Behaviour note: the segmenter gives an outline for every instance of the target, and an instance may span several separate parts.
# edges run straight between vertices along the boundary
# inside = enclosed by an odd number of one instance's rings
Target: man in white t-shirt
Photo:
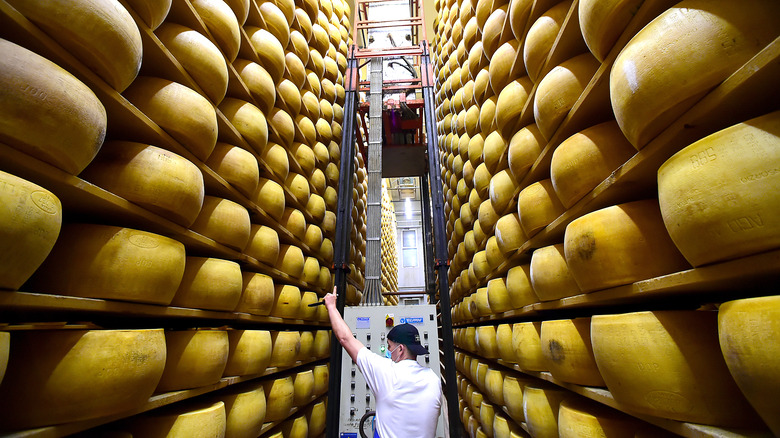
[[[441,380],[430,368],[420,365],[416,359],[417,355],[428,354],[427,349],[421,345],[418,331],[413,325],[403,324],[393,327],[387,335],[388,346],[386,358],[373,353],[355,338],[336,307],[335,287],[333,293],[327,294],[324,299],[334,333],[337,339],[353,360],[363,375],[376,400],[375,437],[382,438],[434,438],[442,402]]]

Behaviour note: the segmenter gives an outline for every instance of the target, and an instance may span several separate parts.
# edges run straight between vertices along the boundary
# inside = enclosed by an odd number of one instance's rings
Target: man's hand
[[[336,291],[336,287],[334,287],[332,292],[325,295],[325,297],[323,298],[326,308],[330,309],[332,308],[336,308],[336,302],[337,298]]]

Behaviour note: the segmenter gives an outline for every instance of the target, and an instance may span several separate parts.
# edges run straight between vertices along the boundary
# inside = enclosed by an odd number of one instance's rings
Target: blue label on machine
[[[400,323],[402,324],[406,323],[411,324],[422,325],[424,321],[424,317],[409,317],[403,318],[404,317],[400,318]]]
[[[370,329],[370,317],[357,317],[356,322],[356,329]]]
[[[357,438],[358,434],[356,433],[347,432],[343,432],[341,433],[340,434],[340,438]]]

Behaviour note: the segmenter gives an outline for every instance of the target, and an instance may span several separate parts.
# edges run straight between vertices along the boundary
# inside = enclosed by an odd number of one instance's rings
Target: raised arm
[[[327,309],[333,332],[339,342],[351,357],[353,361],[356,361],[358,352],[365,346],[353,336],[351,331],[339,312],[336,305],[336,290],[335,286],[333,292],[328,294],[324,298],[324,302]]]

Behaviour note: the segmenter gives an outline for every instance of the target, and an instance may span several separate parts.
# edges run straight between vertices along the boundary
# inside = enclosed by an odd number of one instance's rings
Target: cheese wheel
[[[286,420],[280,425],[281,430],[280,435],[285,438],[304,438],[308,437],[308,421],[304,415],[299,415]]]
[[[103,417],[137,409],[147,403],[163,373],[166,360],[165,341],[162,329],[144,330],[24,330],[11,333],[11,337],[8,366],[0,388],[0,419],[4,429],[23,429]]]
[[[541,322],[523,322],[513,324],[512,344],[518,359],[517,363],[520,369],[527,371],[546,371],[547,367],[545,359],[542,353],[541,340]]]
[[[219,106],[219,109],[231,124],[241,135],[252,148],[259,154],[263,154],[268,144],[269,135],[267,122],[264,114],[261,110],[251,103],[242,100],[231,98],[225,98]]]
[[[604,381],[601,377],[594,358],[590,334],[590,326],[591,320],[588,316],[584,318],[542,321],[541,338],[542,352],[548,369],[554,378],[561,381],[586,386],[605,386]]]
[[[184,274],[178,290],[170,305],[181,307],[228,311],[234,310],[238,304],[243,290],[243,282],[240,267],[237,262],[215,258],[209,258],[189,256],[186,262]]]
[[[525,306],[539,302],[539,299],[536,295],[533,289],[530,277],[530,264],[525,264],[513,267],[507,272],[506,285],[514,309],[519,309]]]
[[[275,367],[288,367],[294,364],[301,348],[301,339],[300,332],[296,331],[278,331],[272,333],[272,339],[273,347],[270,362],[270,366]]]
[[[522,111],[526,104],[532,90],[533,84],[528,76],[524,76],[509,83],[499,94],[496,103],[496,107],[495,118],[496,128],[504,138],[511,138],[521,126],[519,126],[520,118]]]
[[[578,15],[583,38],[591,53],[602,63],[619,37],[623,32],[642,4],[642,0],[615,0],[605,1],[585,0],[578,3]]]
[[[498,219],[495,226],[495,235],[499,249],[504,255],[508,255],[522,246],[526,242],[527,237],[521,226],[517,213],[510,213]]]
[[[156,30],[155,34],[202,90],[211,101],[218,104],[225,96],[228,84],[228,71],[225,58],[219,48],[206,37],[193,29],[166,21]],[[198,0],[202,2],[206,0]]]
[[[102,225],[80,224],[64,225],[56,244],[48,257],[30,280],[29,286],[32,291],[84,297],[122,300],[166,305],[171,302],[181,281],[185,268],[185,248],[181,243],[167,237],[139,230]]]
[[[202,172],[194,163],[177,154],[148,144],[120,141],[111,141],[106,143],[96,158],[81,174],[82,178],[144,208],[160,215],[182,226],[190,227],[199,215],[204,201],[205,188]]]
[[[75,77],[52,62],[18,45],[2,40],[0,44],[0,52],[4,53],[0,60],[0,81],[9,85],[3,88],[0,104],[0,141],[27,154],[74,175],[80,173],[95,156],[103,143],[105,137],[107,120],[105,108],[92,91]]]
[[[227,362],[229,351],[229,344],[228,333],[224,330],[199,329],[195,330],[171,330],[165,332],[166,347],[167,351],[166,357],[165,370],[155,392],[166,392],[199,387],[214,384],[220,380]]]
[[[493,235],[493,231],[495,224],[500,217],[500,216],[494,209],[491,201],[489,199],[482,202],[480,205],[478,213],[478,220],[481,228],[486,235]]]
[[[304,66],[308,63],[309,57],[309,49],[308,42],[306,38],[300,31],[293,28],[290,31],[290,43],[287,48],[293,52],[300,60]],[[319,98],[319,93],[313,93]]]
[[[320,364],[313,367],[314,380],[313,393],[317,396],[324,394],[328,391],[329,373],[329,364]]]
[[[488,67],[490,86],[495,94],[499,94],[507,84],[508,82],[526,74],[524,68],[517,69],[516,73],[512,76],[512,69],[519,54],[520,44],[517,39],[513,39],[499,46],[490,58],[489,67]]]
[[[282,318],[288,318],[295,319],[299,318],[302,295],[300,289],[296,286],[281,284],[276,284],[275,289],[274,303],[270,315]]]
[[[295,141],[301,142],[307,144],[314,144],[317,140],[322,140],[325,138],[318,138],[317,133],[317,128],[313,122],[308,118],[301,114],[295,115],[295,133],[294,137]]]
[[[496,340],[499,357],[500,359],[509,363],[516,363],[517,359],[515,352],[512,345],[512,324],[501,324],[496,327]],[[503,402],[499,404],[503,404]]]
[[[195,91],[181,84],[163,79],[150,77],[139,77],[133,83],[123,94],[129,101],[182,145],[201,161],[205,161],[214,149],[216,143],[218,130],[216,113],[212,104],[204,97]]]
[[[556,195],[550,179],[546,179],[529,185],[520,192],[517,199],[517,204],[518,216],[521,224],[527,236],[531,236],[541,229],[547,226],[561,215],[565,210],[563,206]]]
[[[270,74],[275,84],[279,84],[282,81],[285,65],[284,47],[276,37],[267,30],[252,26],[245,26],[244,29],[249,39],[252,46],[260,61],[260,65]]]
[[[521,437],[526,435],[522,428],[497,411],[493,419],[492,429],[494,438],[502,438]]]
[[[331,336],[330,331],[326,330],[316,330],[314,336],[314,340],[313,353],[314,357],[318,358],[322,358],[327,357],[330,353],[330,344]],[[319,306],[319,308],[323,308],[325,306]]]
[[[476,332],[476,339],[475,339],[478,351],[481,356],[490,359],[494,359],[499,357],[498,351],[498,347],[496,343],[496,334],[495,327],[490,325],[486,325],[477,327]]]
[[[482,155],[482,159],[489,173],[492,175],[508,167],[507,156],[507,149],[508,145],[505,139],[496,131],[494,131],[485,138]]]
[[[280,42],[283,47],[287,47],[290,39],[290,23],[282,10],[273,2],[269,1],[270,2],[264,2],[258,5],[259,12],[263,18],[265,29],[269,32]]]
[[[294,388],[293,377],[287,376],[263,382],[267,402],[266,421],[279,421],[285,419],[290,413],[293,407]]]
[[[229,390],[219,397],[225,403],[226,421],[225,436],[245,438],[255,437],[259,436],[263,426],[267,407],[265,393],[261,382],[253,382],[248,386],[242,385],[238,388]]]
[[[477,289],[475,293],[472,296],[472,300],[470,305],[471,309],[471,314],[476,317],[483,316],[487,316],[493,313],[492,312],[489,303],[487,291],[487,287],[483,287]]]
[[[311,360],[314,347],[314,334],[310,331],[301,331],[300,334],[300,342],[301,346],[297,356],[296,357],[296,361],[307,362]],[[315,302],[317,301],[316,294],[312,292],[305,292],[304,294],[315,294]],[[316,308],[310,308],[315,312],[316,312]],[[302,301],[302,309],[303,307],[303,298]]]
[[[242,376],[263,373],[270,363],[272,348],[272,340],[270,332],[265,330],[228,330],[229,344],[229,354],[223,376]]]
[[[329,238],[325,238],[322,243],[320,251],[320,255],[323,260],[328,264],[333,263],[334,252],[333,241]]]
[[[318,260],[314,257],[306,257],[304,264],[303,274],[302,275],[301,280],[312,285],[315,284],[320,273],[320,265]]]
[[[313,149],[305,144],[298,142],[294,142],[290,150],[296,163],[300,166],[303,171],[304,175],[311,175],[316,165],[316,160]]]
[[[476,278],[481,279],[487,277],[490,272],[490,268],[487,262],[486,254],[484,250],[475,252],[472,264],[472,270]]]
[[[280,222],[285,210],[285,195],[284,190],[281,185],[272,180],[260,177],[258,188],[253,198],[255,203],[261,208],[270,216]]]
[[[269,168],[271,173],[283,181],[289,176],[290,166],[288,152],[286,148],[272,141],[268,143],[268,144],[264,152],[260,158],[260,163],[265,167]]]
[[[688,264],[676,248],[663,225],[657,201],[653,200],[643,200],[609,207],[587,214],[573,221],[567,226],[564,241],[564,248],[567,265],[583,293],[631,283],[686,269]]]
[[[294,387],[293,406],[299,407],[308,403],[311,399],[313,394],[314,378],[312,370],[305,370],[297,373],[294,377]]]
[[[226,417],[225,404],[221,400],[213,403],[187,403],[182,406],[174,406],[165,410],[151,412],[134,418],[128,426],[128,430],[135,436],[141,436],[153,438],[173,438],[196,437],[224,436],[226,428]]]
[[[62,208],[59,198],[44,188],[16,176],[0,171],[0,233],[0,289],[8,289],[15,290],[21,287],[44,261],[54,246],[60,231],[62,220]]]
[[[490,313],[495,314],[506,312],[514,308],[511,298],[506,286],[505,279],[502,277],[489,280],[486,288],[488,303],[489,303]]]
[[[514,0],[509,2],[509,9],[508,11],[510,28],[515,38],[521,40],[525,37],[524,32],[526,28],[528,19],[534,2],[533,0]]]
[[[308,425],[308,431],[311,436],[319,436],[324,432],[326,425],[326,417],[327,413],[326,400],[322,400],[312,404],[307,411]],[[315,381],[316,383],[316,376]]]
[[[534,118],[543,137],[549,140],[580,97],[583,92],[600,65],[598,61],[589,53],[584,53],[568,60],[553,68],[539,83],[534,96]]]
[[[481,426],[481,430],[476,433],[475,436],[480,437],[493,437],[493,420],[495,416],[495,409],[494,405],[486,401],[482,401],[480,405],[479,414],[479,419]]]
[[[504,371],[494,368],[488,368],[485,375],[485,392],[489,400],[493,403],[500,405],[504,405],[503,387],[503,383],[505,375]]]
[[[530,266],[530,273],[531,283],[535,294],[542,301],[551,301],[576,295],[581,292],[578,286],[566,263],[564,248],[562,243],[537,249],[533,251]]]
[[[121,92],[135,79],[141,66],[142,56],[142,44],[140,32],[132,16],[117,0],[86,0],[75,5],[67,1],[54,1],[43,4],[36,4],[21,0],[13,0],[8,2],[20,13],[54,39],[68,52],[103,79],[113,88]]]
[[[719,306],[718,323],[719,344],[729,370],[743,394],[776,436],[780,433],[780,415],[776,398],[780,384],[777,378],[780,367],[777,343],[772,340],[780,330],[780,297],[776,296],[732,300]]]
[[[539,157],[546,143],[546,141],[535,124],[531,124],[514,133],[510,139],[507,151],[507,155],[509,170],[517,181],[521,181]]]
[[[278,234],[274,229],[263,225],[251,224],[249,244],[245,248],[245,254],[273,267],[279,258],[280,246]]]
[[[249,214],[246,208],[230,200],[211,196],[204,196],[203,205],[196,219],[192,224],[190,228],[194,231],[219,243],[242,252],[248,244],[250,239],[250,230],[251,226]]]
[[[266,114],[273,108],[276,100],[276,90],[274,80],[265,68],[254,62],[244,59],[238,58],[233,63],[234,68],[239,75],[262,112]]]
[[[143,21],[151,30],[155,30],[166,18],[170,10],[172,1],[170,0],[162,0],[158,1],[154,0],[128,0],[127,3],[132,9]]]
[[[536,438],[554,438],[558,437],[558,421],[560,402],[566,398],[569,393],[566,389],[555,389],[547,387],[529,386],[524,387],[523,394],[523,409],[527,427],[530,435]]]
[[[259,169],[257,160],[251,152],[236,146],[227,143],[217,142],[214,150],[206,161],[207,165],[232,186],[236,188],[240,193],[250,199],[256,191],[259,181]]]
[[[239,25],[243,26],[245,23],[248,17],[250,5],[250,0],[225,0],[225,1],[234,13],[239,24]]]
[[[749,426],[759,420],[730,375],[719,347],[717,331],[717,313],[710,311],[662,311],[592,316],[591,335],[595,359],[602,376],[614,398],[621,408],[636,413],[689,422],[725,426]]]
[[[327,266],[320,266],[320,273],[317,282],[317,286],[323,289],[328,290],[332,288],[333,277],[330,270]]]
[[[242,283],[243,289],[241,297],[235,311],[240,312],[244,312],[256,315],[269,315],[273,306],[274,298],[274,283],[272,278],[263,274],[251,272],[242,272]]]
[[[726,0],[713,1],[685,0],[659,15],[632,38],[616,59],[610,75],[610,96],[616,120],[628,139],[639,150],[690,108],[702,97],[730,75],[778,36],[780,29],[777,25],[780,14],[780,5],[773,1],[753,0],[736,3]]]
[[[490,181],[488,193],[493,210],[499,214],[505,214],[510,210],[515,197],[515,193],[518,188],[518,184],[511,172],[507,168],[495,174]]]
[[[514,377],[516,376],[505,375],[502,391],[504,398],[506,411],[509,416],[518,423],[524,421],[525,419],[523,411],[523,391],[526,384],[531,380]]]
[[[571,136],[560,144],[553,153],[550,166],[551,180],[556,193],[564,207],[568,208],[603,181],[615,170],[633,156],[635,150],[625,138],[615,121],[610,121],[591,127]]]
[[[536,83],[542,79],[543,68],[550,52],[561,29],[566,16],[572,4],[571,0],[565,0],[557,4],[548,10],[533,23],[528,31],[523,49],[523,58],[529,77]]]
[[[306,206],[311,195],[309,183],[305,176],[295,172],[290,172],[285,181],[285,185],[290,191],[293,196],[301,206]]]
[[[675,244],[689,262],[696,266],[761,252],[780,246],[780,227],[777,220],[780,213],[780,200],[774,195],[780,187],[780,174],[776,165],[780,157],[780,112],[775,112],[725,129],[696,142],[674,155],[659,168],[658,178],[660,207],[666,228]]]
[[[285,212],[280,221],[280,224],[299,240],[301,240],[305,237],[306,227],[306,219],[303,213],[299,210],[292,208],[285,208]]]
[[[558,421],[559,437],[564,438],[576,438],[586,436],[635,436],[635,433],[644,428],[642,422],[619,412],[599,404],[575,398],[568,398],[561,401],[559,406]]]
[[[319,226],[312,224],[307,224],[303,242],[303,243],[316,253],[321,249],[323,238],[323,234],[322,230]],[[323,213],[323,220],[325,216]]]
[[[317,311],[316,307],[310,307],[310,305],[318,302],[319,298],[315,292],[307,291],[309,292],[303,292],[301,300],[298,318],[308,321],[313,321],[317,320]],[[308,359],[308,356],[305,357]]]

